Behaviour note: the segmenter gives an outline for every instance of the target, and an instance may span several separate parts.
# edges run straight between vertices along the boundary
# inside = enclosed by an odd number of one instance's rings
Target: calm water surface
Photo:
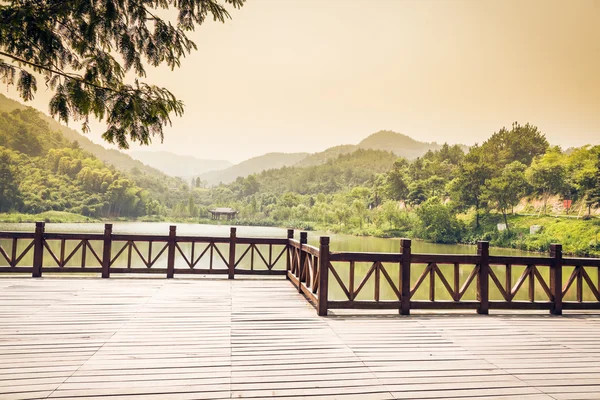
[[[309,244],[318,246],[320,236],[327,236],[331,238],[330,247],[332,251],[387,252],[400,252],[400,238],[388,238],[362,237],[313,231],[308,232]],[[114,222],[113,227],[113,234],[135,234],[168,235],[170,223],[130,222]],[[452,245],[428,243],[412,240],[412,253],[476,254],[477,248],[473,245]],[[194,224],[176,224],[178,235],[229,237],[229,226]],[[46,232],[79,233],[103,233],[104,223],[46,223]],[[287,230],[282,228],[238,226],[237,237],[287,237]],[[31,223],[0,223],[0,231],[33,231],[35,225]],[[371,267],[371,263],[357,263],[355,265],[355,288],[358,286]],[[334,279],[330,277],[330,300],[346,300],[343,290]],[[374,295],[374,279],[371,277],[358,296],[356,300],[372,300]],[[493,255],[540,255],[513,249],[491,248],[489,252]],[[440,300],[450,300],[451,298],[440,279],[436,276],[435,287],[436,298]],[[394,291],[382,275],[381,284],[381,299],[395,299]],[[348,286],[349,278],[349,263],[335,263],[335,267],[344,283]],[[428,299],[430,280],[428,277],[415,294],[414,299]],[[399,279],[399,266],[388,263],[383,266],[396,284]],[[426,265],[414,264],[411,273],[411,281],[415,284]],[[453,285],[453,271],[451,265],[439,265],[449,283]],[[506,269],[501,266],[492,267],[501,283],[506,281]],[[125,267],[127,263],[127,250],[116,259],[114,267]],[[528,286],[526,281],[514,300],[527,300]],[[225,264],[215,251],[212,264],[212,268],[226,268]],[[466,280],[473,266],[461,266],[460,275],[461,284]],[[525,267],[513,266],[512,279],[513,284],[518,280]],[[535,295],[537,299],[542,300],[547,298],[540,284],[535,282]],[[494,300],[501,300],[501,294],[490,281],[490,297]],[[207,268],[211,266],[209,257],[202,257],[198,262],[195,268]],[[465,293],[464,300],[472,300],[476,298],[475,283]],[[176,257],[176,268],[187,268],[186,261],[178,251]],[[132,259],[132,267],[144,267],[143,260],[134,252]],[[81,261],[80,249],[66,266],[79,266]],[[190,244],[181,243],[180,247],[190,260],[192,251]],[[60,241],[52,241],[50,245],[56,255],[60,252]],[[148,253],[148,244],[138,243],[139,250],[145,257]],[[206,245],[197,244],[194,250],[196,259],[204,249]],[[44,265],[57,266],[49,255],[44,255]],[[268,246],[257,246],[263,257],[268,258]],[[155,243],[152,250],[153,259],[164,244]],[[97,265],[89,251],[86,256],[88,266]],[[246,256],[238,267],[249,268],[250,257]],[[125,243],[115,242],[113,246],[113,256]],[[548,268],[540,268],[541,275],[548,282]],[[285,268],[285,255],[277,262],[277,268]],[[9,250],[11,243],[7,240],[0,240],[0,245]],[[77,243],[67,243],[66,254],[73,250]],[[162,265],[166,260],[166,251],[158,259],[158,265]],[[227,245],[218,245],[225,258],[227,254]],[[282,250],[274,247],[272,256],[274,260]],[[91,243],[100,255],[101,243]],[[259,255],[255,253],[254,258],[255,265],[260,265]],[[585,290],[585,300],[592,300],[592,295]],[[574,300],[574,291],[570,290],[567,299]],[[565,281],[570,274],[570,270],[566,269],[563,274]],[[597,271],[590,271],[593,280],[597,279]],[[19,244],[19,249],[23,250],[27,243]],[[299,238],[299,231],[295,231],[295,239]],[[23,261],[30,262],[26,256]],[[244,248],[236,250],[243,252]]]
[[[319,236],[327,236],[331,238],[330,247],[332,251],[390,252],[400,252],[400,238],[390,238],[363,237],[314,231],[308,232],[309,244],[318,246]],[[143,234],[168,235],[170,223],[164,222],[157,223],[149,222],[113,222],[113,233],[120,234]],[[430,243],[412,240],[412,253],[476,254],[476,245],[454,245]],[[229,237],[229,226],[219,225],[187,224],[176,224],[178,235],[213,236]],[[46,232],[77,233],[102,233],[104,229],[104,223],[46,223]],[[287,237],[287,230],[282,228],[246,226],[237,226],[237,237],[276,237],[283,238]],[[0,231],[33,231],[36,226],[32,223],[0,223]],[[512,249],[492,248],[491,255],[532,255],[533,253]],[[300,238],[298,229],[295,233],[295,239]]]

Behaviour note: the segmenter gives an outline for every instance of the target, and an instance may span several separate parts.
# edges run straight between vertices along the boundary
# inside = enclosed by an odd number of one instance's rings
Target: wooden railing
[[[526,309],[549,310],[552,314],[561,315],[563,309],[600,309],[600,259],[584,258],[562,258],[562,245],[556,244],[551,245],[550,257],[506,256],[490,256],[488,242],[478,242],[477,255],[419,254],[411,254],[411,240],[404,239],[401,243],[401,251],[397,253],[369,253],[335,252],[328,255],[328,272],[340,289],[343,299],[328,299],[327,309],[351,308],[382,309],[398,309],[401,314],[408,315],[411,309],[475,309],[480,314],[488,314],[489,309]],[[357,263],[366,263],[369,267],[357,284],[355,278]],[[384,298],[382,294],[384,285],[388,295]],[[373,290],[371,295],[365,293],[367,287]]]
[[[236,228],[231,228],[229,237],[177,236],[176,226],[171,226],[168,235],[113,234],[111,224],[105,224],[104,234],[76,233],[47,233],[43,222],[38,222],[34,233],[16,232],[0,232],[0,272],[22,272],[31,273],[33,277],[41,277],[43,272],[100,273],[103,278],[109,278],[111,274],[130,273],[144,273],[165,274],[167,278],[172,278],[176,274],[227,274],[231,280],[236,274],[257,274],[286,275],[285,253],[288,247],[288,240],[283,238],[237,238]]]
[[[288,234],[289,243],[288,248],[288,266],[287,277],[294,285],[298,290],[299,293],[303,293],[317,308],[319,315],[326,315],[328,303],[328,273],[321,273],[321,271],[326,271],[329,263],[329,237],[320,237],[320,247],[318,248],[307,244],[307,232],[301,232],[299,241],[293,240],[293,231],[289,229]]]
[[[123,273],[158,273],[172,279],[175,274],[226,274],[230,280],[237,274],[285,275],[302,294],[317,308],[319,315],[327,315],[328,309],[397,309],[402,315],[409,315],[411,309],[473,309],[484,315],[491,309],[529,309],[548,310],[553,314],[562,314],[562,309],[600,309],[600,259],[586,258],[563,258],[561,244],[552,244],[549,256],[490,256],[489,242],[479,242],[475,255],[412,254],[410,240],[403,239],[398,253],[333,252],[329,248],[329,237],[320,237],[319,247],[307,245],[307,232],[301,232],[299,240],[294,240],[294,230],[288,230],[287,238],[247,238],[237,237],[235,228],[231,228],[229,237],[178,236],[174,225],[166,236],[112,234],[112,224],[106,224],[104,234],[82,234],[46,233],[44,223],[36,223],[35,232],[0,232],[0,272],[25,272],[39,278],[43,272],[77,272],[100,273],[104,278]]]

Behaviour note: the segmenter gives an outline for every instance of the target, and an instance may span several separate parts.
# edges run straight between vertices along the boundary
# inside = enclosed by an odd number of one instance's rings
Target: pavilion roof
[[[213,213],[220,213],[227,214],[235,213],[239,212],[233,209],[234,208],[221,207],[220,208],[216,208],[211,210],[208,210]]]

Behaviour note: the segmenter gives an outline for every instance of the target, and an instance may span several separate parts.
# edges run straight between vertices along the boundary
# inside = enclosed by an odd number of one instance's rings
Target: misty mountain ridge
[[[387,130],[383,130],[370,135],[358,144],[356,148],[390,151],[400,157],[412,160],[422,156],[430,150],[435,151],[443,146],[435,142],[421,142],[407,135]]]
[[[350,144],[334,146],[321,152],[313,153],[271,153],[256,157],[235,165],[224,170],[200,174],[200,179],[211,185],[231,183],[239,177],[244,177],[267,170],[276,169],[288,166],[305,167],[321,165],[342,155],[349,154],[361,149],[370,150],[381,150],[391,152],[397,156],[412,160],[422,156],[429,151],[436,151],[443,146],[435,142],[422,142],[403,134],[387,130],[383,130],[370,135],[355,145]],[[464,151],[468,150],[467,146],[461,145]]]
[[[267,170],[280,168],[294,165],[307,157],[310,153],[278,153],[274,152],[265,154],[261,156],[251,158],[226,169],[208,172],[200,175],[200,179],[206,182],[210,185],[216,185],[220,183],[230,183],[234,181],[239,177],[244,177]]]
[[[429,151],[434,151],[439,149],[443,146],[435,142],[422,142],[414,139],[407,135],[387,130],[383,130],[378,132],[371,134],[356,145],[340,145],[329,148],[324,151],[312,154],[297,164],[297,166],[309,166],[322,164],[343,154],[348,154],[360,149],[389,151],[400,157],[412,160],[422,156]],[[467,146],[461,145],[464,150],[468,150]]]
[[[186,179],[191,178],[210,171],[223,170],[235,164],[225,160],[218,160],[202,159],[188,155],[181,155],[166,151],[131,151],[127,153],[133,158],[140,161],[169,175]]]

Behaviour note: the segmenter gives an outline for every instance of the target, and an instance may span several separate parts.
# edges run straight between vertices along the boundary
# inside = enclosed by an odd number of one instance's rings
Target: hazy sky
[[[173,73],[167,69],[152,70],[147,81],[167,87],[186,103],[186,114],[167,129],[164,144],[157,140],[150,150],[165,150],[207,158],[237,161],[272,151],[294,152],[298,151],[315,152],[337,144],[356,143],[368,135],[382,129],[394,130],[424,141],[473,144],[482,141],[500,128],[516,121],[537,125],[551,142],[566,147],[589,143],[600,144],[600,0],[552,1],[496,0],[248,0],[243,9],[232,11],[233,19],[224,24],[208,22],[191,35],[200,49],[183,61],[182,68]],[[33,105],[47,112],[47,95],[40,94]],[[94,124],[90,139],[101,143],[102,126]]]

